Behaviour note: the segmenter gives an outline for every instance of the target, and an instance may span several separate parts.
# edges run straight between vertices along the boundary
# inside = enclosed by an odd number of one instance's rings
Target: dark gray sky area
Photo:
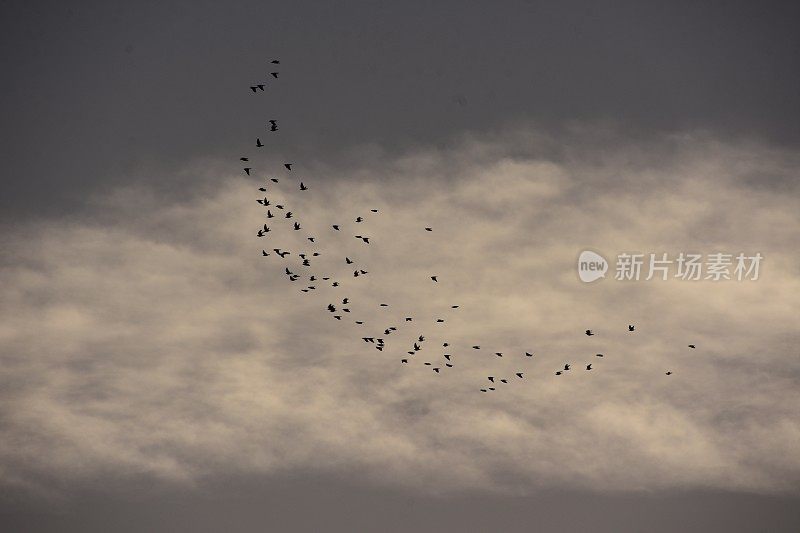
[[[800,269],[800,180],[800,2],[290,1],[0,2],[0,531],[51,532],[404,532],[795,533],[800,531]],[[580,282],[574,263],[583,249],[613,260],[621,253],[763,254],[758,281],[663,280]],[[364,341],[364,332],[386,337],[385,351]],[[424,335],[424,349],[407,350]],[[248,88],[265,81],[263,94]]]
[[[800,8],[796,2],[328,2],[4,2],[0,19],[0,46],[3,70],[0,152],[4,193],[0,202],[4,216],[40,210],[44,196],[51,212],[74,208],[88,189],[134,178],[165,184],[159,174],[196,157],[228,157],[239,152],[268,117],[286,121],[278,147],[321,156],[361,143],[375,143],[394,152],[416,145],[444,143],[464,131],[485,132],[524,120],[549,128],[561,128],[568,121],[612,121],[632,136],[691,128],[709,128],[722,135],[766,138],[775,142],[796,144],[800,137]],[[264,77],[271,57],[280,57],[284,82],[271,87],[268,110],[255,113],[248,85]]]

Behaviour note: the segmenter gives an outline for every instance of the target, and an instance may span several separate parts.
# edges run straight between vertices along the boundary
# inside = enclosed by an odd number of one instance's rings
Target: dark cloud
[[[617,121],[631,136],[698,128],[712,129],[717,136],[753,136],[787,144],[798,141],[800,78],[798,61],[797,6],[791,3],[659,3],[625,2],[602,6],[586,2],[424,3],[212,2],[84,2],[77,5],[54,2],[5,2],[0,35],[4,70],[0,148],[4,163],[2,212],[6,217],[79,208],[87,191],[141,179],[173,193],[193,182],[188,175],[179,180],[175,170],[200,156],[236,160],[269,118],[281,119],[281,138],[270,138],[269,150],[302,159],[369,142],[395,151],[414,146],[443,145],[461,131],[491,132],[523,119],[557,130],[570,121]],[[269,73],[267,58],[281,57],[281,76],[264,95],[253,95],[246,87]]]

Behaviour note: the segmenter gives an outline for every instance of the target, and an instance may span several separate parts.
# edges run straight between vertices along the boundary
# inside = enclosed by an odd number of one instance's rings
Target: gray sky
[[[795,145],[800,138],[800,38],[795,27],[800,11],[795,3],[709,2],[456,2],[172,2],[3,2],[0,35],[4,76],[0,141],[4,177],[3,213],[12,217],[41,212],[41,199],[49,198],[48,213],[78,208],[85,191],[130,180],[148,180],[169,190],[178,187],[177,181],[154,177],[161,170],[173,172],[194,157],[230,158],[268,117],[285,119],[279,149],[325,156],[358,143],[376,143],[392,151],[447,142],[462,131],[488,132],[521,120],[559,129],[569,120],[618,122],[633,136],[690,128],[708,128],[724,136],[753,136]],[[265,58],[281,57],[283,82],[271,89],[267,107],[255,112],[248,86],[268,71]]]
[[[30,531],[254,530],[531,531],[796,531],[800,525],[798,273],[798,61],[797,8],[786,5],[616,3],[606,7],[579,3],[421,4],[172,3],[147,5],[11,3],[2,4],[3,105],[0,288],[0,525]],[[765,258],[759,281],[579,282],[573,264],[583,248],[612,257],[621,252],[760,252]],[[304,295],[281,274],[300,250],[312,251],[304,232],[318,236],[314,268],[342,278],[342,286]],[[269,194],[295,212],[305,231],[293,232],[275,218],[269,244],[254,235],[265,219],[255,191],[266,175],[281,177]],[[332,320],[324,305],[346,296],[370,333],[400,325],[382,354],[361,341],[363,327]],[[456,366],[438,376],[421,362],[441,359],[441,342],[451,342]],[[488,375],[513,377],[518,370],[526,374],[489,397],[478,392]],[[258,96],[246,87],[266,77],[272,56],[281,58],[280,77]],[[421,333],[428,341],[411,366],[398,364],[408,344]],[[345,254],[371,273],[355,281],[342,261]],[[275,246],[294,251],[286,262],[260,253]],[[243,176],[238,157],[250,155],[254,177]],[[280,120],[279,136],[263,131],[269,118]],[[270,144],[258,154],[252,144],[258,135]],[[352,238],[354,233],[371,235],[369,247]],[[565,361],[577,370],[556,378]],[[312,187],[300,194],[294,175]],[[292,177],[280,165],[293,160]]]

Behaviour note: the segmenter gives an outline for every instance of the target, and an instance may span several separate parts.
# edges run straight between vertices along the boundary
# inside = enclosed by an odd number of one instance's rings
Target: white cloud
[[[537,134],[517,133],[489,140],[467,139],[451,150],[394,157],[372,150],[359,166],[297,165],[295,171],[312,189],[301,194],[280,171],[280,189],[305,230],[292,233],[284,219],[271,219],[271,239],[256,239],[255,232],[264,221],[254,181],[231,177],[177,203],[135,186],[97,199],[91,215],[9,230],[0,301],[1,406],[0,481],[8,486],[44,487],[51,478],[73,483],[142,475],[188,484],[219,473],[321,471],[435,492],[470,489],[528,492],[544,486],[588,487],[595,490],[712,487],[760,491],[796,491],[800,472],[797,322],[799,303],[796,190],[792,172],[798,154],[752,144],[729,145],[699,135],[665,139],[661,147],[623,143],[606,133],[588,143],[589,132],[563,144]],[[604,252],[759,251],[766,256],[758,282],[579,282],[573,266],[579,252],[588,247]],[[287,261],[259,254],[276,246],[291,250],[322,251],[312,272],[336,272],[343,286],[304,294],[281,274]],[[436,376],[422,361],[442,362],[442,341],[452,342],[455,367]],[[422,332],[429,338],[411,366],[398,364],[410,341]],[[397,325],[382,354],[358,339]],[[323,308],[348,296],[354,313],[338,323]],[[490,396],[479,392],[489,374],[512,381]],[[346,254],[370,273],[355,280],[343,259]],[[572,361],[575,370],[557,378],[553,371]],[[307,230],[318,238],[318,249],[303,239]],[[373,237],[369,247],[353,237],[356,233]],[[357,315],[369,323],[364,329],[352,323]],[[591,339],[581,334],[587,327],[599,332]],[[624,331],[630,322],[638,324],[635,335]]]

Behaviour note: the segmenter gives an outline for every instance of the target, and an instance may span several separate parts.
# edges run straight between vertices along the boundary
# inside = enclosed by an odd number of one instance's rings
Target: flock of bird
[[[300,292],[307,293],[316,292],[323,284],[335,288],[342,287],[344,282],[339,276],[331,273],[324,275],[311,273],[312,263],[321,255],[321,251],[308,251],[293,252],[280,247],[270,248],[266,246],[261,249],[262,257],[275,257],[282,261],[282,270],[288,281],[294,283],[301,282]],[[264,208],[267,222],[262,224],[255,234],[257,238],[266,239],[277,229],[283,229],[278,226],[280,220],[290,221],[286,231],[302,232],[305,228],[283,201],[272,195],[271,189],[278,185],[280,178],[265,178],[265,183],[258,188],[259,197],[256,201]],[[324,308],[335,321],[351,320],[356,326],[365,327],[367,322],[362,318],[356,319],[353,312],[351,299],[346,296],[339,299],[337,295],[336,301],[327,303]],[[454,353],[458,349],[445,340],[442,344],[441,360],[423,361],[437,375],[454,367]],[[380,352],[387,350],[387,337],[398,332],[399,325],[380,326],[379,332],[366,334],[360,339]],[[513,372],[512,377],[486,376],[486,384],[478,389],[483,393],[489,393],[514,380],[525,380],[526,371]],[[410,364],[423,349],[427,339],[424,334],[414,334],[415,338],[400,360],[400,364]],[[348,267],[345,277],[362,278],[369,274],[364,265],[358,263],[348,255],[342,255],[340,263]],[[368,225],[368,216],[378,216],[379,209],[371,208],[368,215],[360,215],[353,218],[354,223]],[[242,171],[249,177],[256,169],[250,165],[250,156],[242,156],[239,161],[245,165]],[[270,134],[279,131],[278,121],[270,118],[265,128]],[[554,372],[556,377],[572,371],[573,363],[568,362]],[[260,82],[250,86],[252,93],[266,92],[267,82]],[[363,245],[371,245],[370,235],[361,234],[352,236]],[[341,232],[346,231],[343,223],[330,224],[329,232]],[[310,188],[300,179],[296,184],[296,190],[305,193]],[[318,248],[317,237],[305,233],[305,240]],[[528,351],[518,355],[524,359],[533,358],[536,352]],[[439,283],[439,274],[433,274],[428,276],[431,284]],[[585,372],[594,370],[594,363],[582,363]],[[263,148],[265,144],[260,137],[256,137],[255,148]],[[414,316],[403,316],[401,324],[414,322]],[[282,165],[287,173],[291,173],[293,163],[287,162]],[[637,330],[633,324],[629,324],[626,331],[632,334]],[[279,71],[269,72],[273,79],[279,79]],[[594,330],[588,329],[583,333],[590,337],[595,335]],[[270,65],[280,65],[280,59],[271,59]],[[445,318],[436,317],[435,324],[445,323]],[[494,356],[501,358],[507,354],[493,351]],[[471,345],[471,350],[482,350],[481,345]],[[449,308],[456,311],[461,306],[453,304]],[[300,260],[293,263],[287,257],[296,257]],[[388,303],[379,303],[380,308],[390,307]],[[433,232],[433,228],[426,226],[424,232]],[[604,354],[598,353],[593,357],[604,358]],[[665,371],[665,375],[671,376],[673,371]],[[697,345],[689,344],[688,348],[695,349]]]

